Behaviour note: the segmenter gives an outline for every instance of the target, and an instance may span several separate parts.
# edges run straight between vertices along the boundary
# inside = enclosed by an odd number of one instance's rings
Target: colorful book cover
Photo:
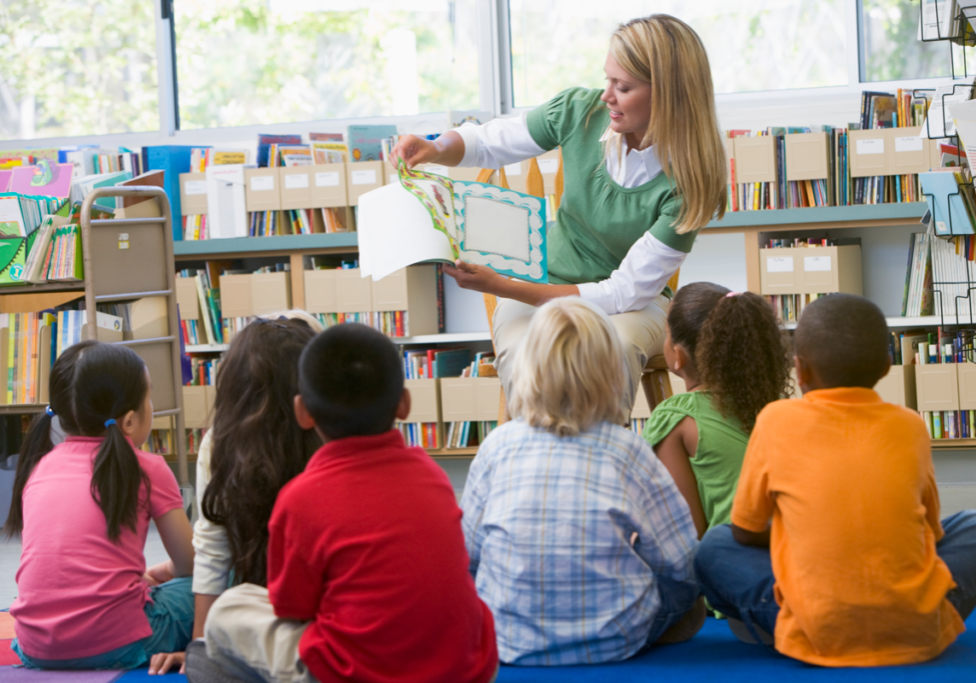
[[[22,166],[11,171],[10,191],[28,195],[39,195],[63,198],[69,197],[71,187],[73,168],[72,164],[68,163],[63,164],[53,163],[46,159],[41,159],[33,166]],[[0,180],[0,187],[2,187],[2,180]]]
[[[257,146],[257,166],[263,168],[269,166],[270,154],[271,146],[280,144],[289,145],[300,145],[302,142],[301,135],[285,135],[259,134]]]
[[[361,274],[378,280],[408,265],[425,261],[452,263],[458,259],[492,268],[501,275],[542,283],[548,282],[546,255],[546,201],[538,197],[482,183],[452,180],[439,175],[408,169],[401,163],[398,183],[389,184],[360,196],[358,211],[358,222]]]
[[[354,125],[348,127],[348,135],[350,158],[351,162],[368,161],[376,161],[382,159],[382,140],[398,134],[397,127],[393,125]]]

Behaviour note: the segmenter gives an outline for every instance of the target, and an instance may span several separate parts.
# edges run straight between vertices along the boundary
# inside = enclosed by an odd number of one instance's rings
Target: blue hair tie
[[[105,421],[104,426],[106,429],[113,425],[116,425],[117,423],[115,419],[109,419]]]
[[[47,416],[52,417],[52,418],[56,416],[55,412],[49,404],[45,409],[45,414],[46,412]]]

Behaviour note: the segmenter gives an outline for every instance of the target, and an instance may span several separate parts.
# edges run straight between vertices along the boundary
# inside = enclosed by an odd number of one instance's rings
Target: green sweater
[[[670,397],[654,409],[645,427],[643,438],[653,447],[659,443],[686,417],[694,418],[698,431],[698,448],[689,460],[697,481],[700,499],[709,527],[729,523],[732,506],[749,436],[742,428],[738,420],[722,416],[714,406],[711,395],[705,391],[693,391]]]
[[[601,138],[609,125],[609,109],[600,101],[601,89],[570,88],[530,112],[527,117],[528,130],[535,142],[546,151],[562,147],[564,182],[564,190],[557,219],[547,227],[549,281],[558,284],[577,284],[605,280],[617,268],[634,243],[648,231],[667,246],[686,253],[690,253],[697,231],[679,235],[672,228],[682,207],[667,176],[664,172],[639,187],[625,188],[614,182],[607,171]]]

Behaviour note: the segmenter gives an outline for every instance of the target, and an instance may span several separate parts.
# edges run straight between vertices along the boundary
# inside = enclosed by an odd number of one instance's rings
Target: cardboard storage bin
[[[183,216],[208,214],[206,173],[185,173],[179,175],[180,197],[180,209]]]
[[[915,375],[916,365],[892,365],[888,374],[877,383],[874,389],[885,402],[903,406],[913,409],[917,409],[917,395]]]
[[[411,399],[411,409],[407,419],[401,421],[407,423],[440,423],[441,419],[440,402],[439,379],[407,379],[404,386],[410,391]]]
[[[371,283],[372,295],[371,310],[380,312],[395,311],[404,311],[408,314],[406,336],[438,334],[437,287],[437,271],[434,265],[419,265],[402,269],[380,280]]]
[[[347,313],[367,312],[372,310],[372,277],[363,278],[359,268],[353,269],[336,269],[336,312]]]
[[[326,270],[304,270],[305,308],[309,313],[333,313],[338,312],[337,303],[337,279],[338,269],[330,269]]]
[[[251,274],[220,275],[221,313],[222,317],[229,318],[249,317],[254,315]]]
[[[859,245],[760,249],[761,293],[767,295],[814,293],[820,294],[841,292],[862,295],[861,249]]]
[[[921,412],[952,411],[960,410],[959,391],[959,375],[955,363],[946,364],[924,364],[915,366],[917,409]]]
[[[255,169],[245,169],[244,173],[245,183],[245,196],[246,208],[247,212],[277,211],[282,209],[281,191],[277,168],[257,168]]]
[[[385,162],[378,161],[350,163],[346,165],[347,172],[348,202],[350,206],[358,206],[360,195],[383,186],[385,184],[387,168]]]
[[[290,272],[255,273],[250,276],[252,291],[251,295],[253,315],[264,315],[289,310],[291,306],[291,283]]]
[[[463,422],[498,421],[501,390],[500,379],[487,377],[457,377],[440,379],[441,405],[441,414],[443,422]]]

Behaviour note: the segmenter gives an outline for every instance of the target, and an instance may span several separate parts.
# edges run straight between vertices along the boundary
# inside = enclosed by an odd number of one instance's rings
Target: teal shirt
[[[724,417],[713,404],[711,394],[705,391],[694,391],[670,397],[655,408],[647,422],[643,435],[644,439],[653,447],[659,443],[686,417],[694,418],[698,431],[698,446],[690,461],[697,482],[699,495],[709,528],[723,524],[729,524],[732,506],[749,436],[742,428],[741,423],[737,419]]]
[[[556,221],[547,227],[549,281],[558,284],[576,284],[606,280],[618,267],[634,243],[648,232],[668,246],[687,253],[691,250],[697,230],[680,235],[673,230],[682,205],[664,171],[642,186],[626,189],[613,181],[606,169],[603,145],[600,141],[609,124],[608,108],[600,101],[601,89],[572,88],[564,91],[547,103],[536,108],[527,115],[528,130],[535,142],[546,151],[562,147],[564,182],[564,190]]]

